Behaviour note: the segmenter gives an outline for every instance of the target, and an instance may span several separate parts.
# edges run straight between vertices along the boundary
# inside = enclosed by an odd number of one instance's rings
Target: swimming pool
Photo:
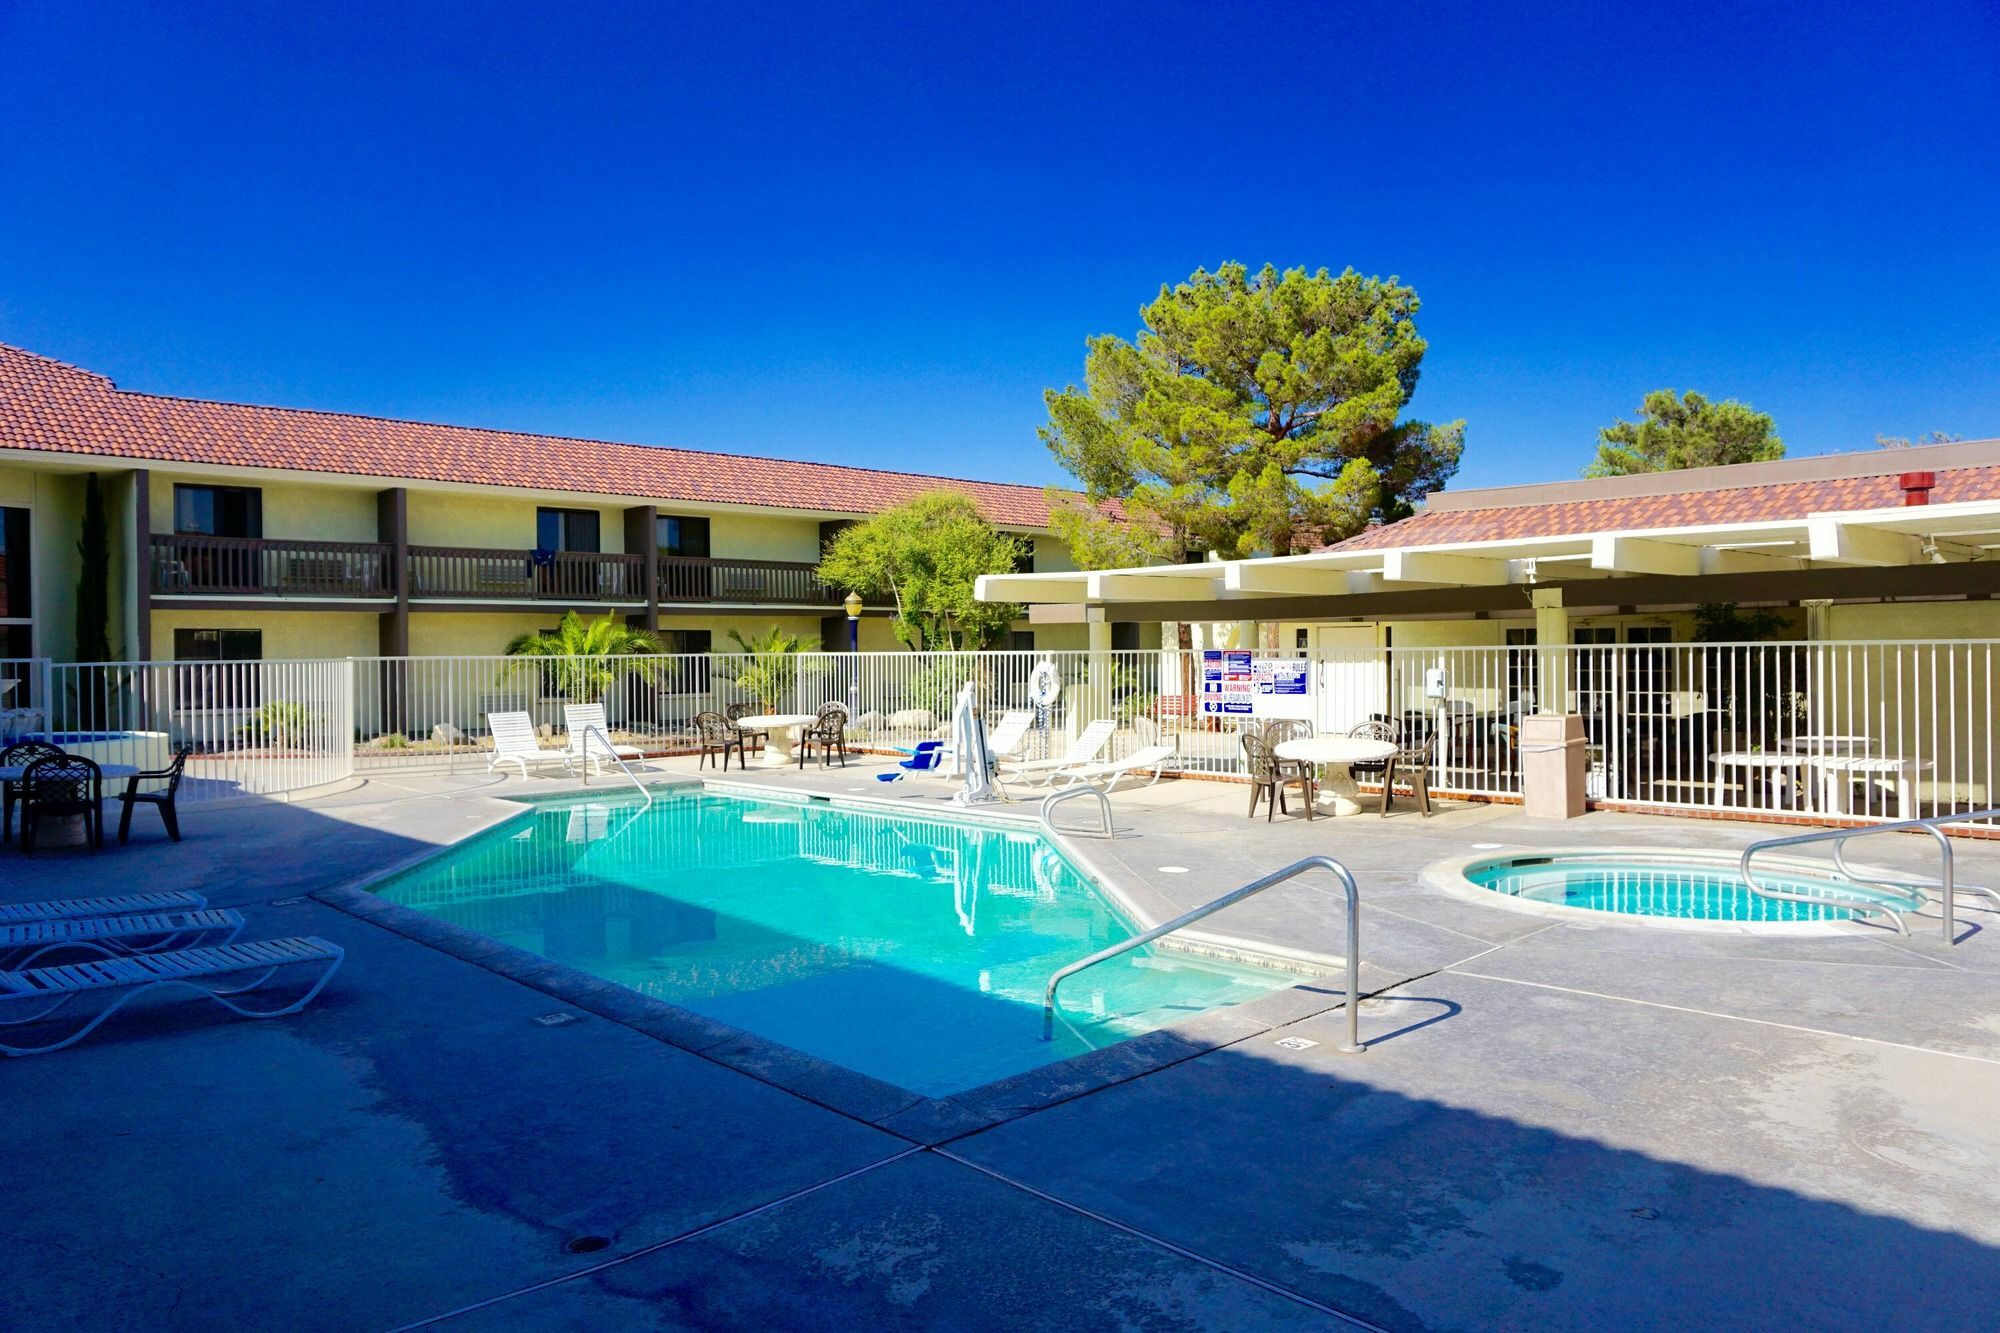
[[[1463,869],[1464,878],[1480,888],[1521,902],[1582,909],[1601,913],[1691,921],[1763,923],[1840,922],[1855,916],[1847,908],[1769,898],[1754,894],[1742,880],[1734,854],[1654,853],[1619,851],[1497,857],[1470,862]],[[1853,901],[1879,901],[1899,911],[1914,910],[1916,903],[1909,897],[1816,875],[1807,869],[1770,867],[1759,861],[1758,883],[1797,893],[1837,897]]]
[[[1293,975],[1147,946],[1081,973],[1064,985],[1056,1041],[1040,1041],[1042,989],[1053,970],[1136,933],[1133,925],[1050,844],[1033,831],[922,818],[861,807],[704,793],[658,799],[651,807],[597,802],[547,804],[373,889],[383,897],[925,1096],[941,1097],[1122,1040],[1213,1007],[1255,997],[1299,980]]]

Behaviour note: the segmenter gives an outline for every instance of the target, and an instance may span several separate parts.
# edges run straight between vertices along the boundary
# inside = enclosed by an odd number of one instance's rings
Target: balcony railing
[[[388,544],[155,534],[152,539],[151,585],[154,595],[326,598],[389,598],[395,596],[394,548]],[[416,600],[517,601],[636,604],[646,601],[644,555],[556,551],[542,563],[522,548],[469,548],[414,545],[408,548],[410,595]],[[693,557],[659,556],[657,597],[664,605],[713,604],[779,605],[832,610],[840,605],[845,591],[821,583],[810,563]]]
[[[839,605],[845,593],[819,581],[811,564],[804,563],[677,556],[659,557],[659,598],[662,603],[721,603],[770,604],[832,608]]]
[[[410,546],[411,597],[509,601],[524,600],[581,603],[644,603],[644,556],[566,551],[550,553],[546,563],[540,563],[526,550]]]
[[[390,551],[388,544],[239,538],[176,534],[151,537],[151,591],[157,595],[267,596],[309,598],[380,598],[393,596]]]

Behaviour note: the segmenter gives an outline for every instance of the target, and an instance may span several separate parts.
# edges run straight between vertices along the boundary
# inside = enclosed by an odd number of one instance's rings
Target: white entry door
[[[1377,631],[1373,625],[1329,625],[1308,627],[1309,650],[1315,662],[1318,703],[1317,728],[1323,732],[1343,733],[1387,708],[1387,656],[1377,645]]]

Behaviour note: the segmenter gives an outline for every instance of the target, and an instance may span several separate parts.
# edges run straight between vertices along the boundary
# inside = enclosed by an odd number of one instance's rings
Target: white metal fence
[[[351,669],[345,660],[109,663],[54,663],[43,660],[30,664],[29,704],[9,718],[9,741],[33,736],[100,763],[149,772],[166,769],[179,749],[191,750],[179,798],[189,801],[281,794],[331,783],[352,773],[354,727]]]
[[[385,768],[483,769],[492,712],[523,710],[556,738],[565,701],[602,699],[615,736],[658,755],[685,749],[698,713],[739,707],[753,713],[810,714],[830,700],[848,706],[851,744],[888,750],[945,734],[953,698],[967,678],[979,681],[990,724],[1010,710],[1033,716],[1025,757],[1060,754],[1086,721],[1107,717],[1118,724],[1107,758],[1156,741],[1176,748],[1171,768],[1192,775],[1240,775],[1242,719],[1204,713],[1201,654],[1169,651],[662,655],[596,660],[493,657],[356,658],[325,661],[54,664],[38,659],[0,662],[0,678],[16,682],[0,706],[7,737],[46,733],[105,762],[160,768],[176,748],[191,746],[188,799],[286,793]],[[1884,820],[1971,811],[2000,798],[2000,753],[1991,710],[2000,693],[2000,640],[1902,642],[1589,645],[1331,650],[1306,658],[1307,698],[1292,702],[1320,732],[1345,732],[1369,720],[1389,722],[1404,745],[1431,747],[1437,790],[1505,799],[1520,793],[1519,722],[1539,707],[1581,714],[1589,742],[1588,793],[1599,802],[1834,819]],[[1028,682],[1040,661],[1051,663],[1063,688],[1053,706],[1036,708]]]

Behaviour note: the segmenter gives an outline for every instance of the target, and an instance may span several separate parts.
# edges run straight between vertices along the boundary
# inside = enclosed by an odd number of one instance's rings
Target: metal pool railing
[[[1915,894],[1920,907],[1931,889],[1938,889],[1945,944],[1956,945],[1956,895],[1961,890],[1982,894],[2000,908],[2000,891],[1981,886],[1957,885],[1955,871],[1955,849],[1942,826],[1947,823],[1967,823],[2000,817],[2000,807],[1958,815],[1851,828],[1832,829],[1759,841],[1746,849],[1739,860],[1739,871],[1752,893],[1765,898],[1839,907],[1863,914],[1879,913],[1889,917],[1900,934],[1910,934],[1901,912],[1879,901],[1839,899],[1824,895],[1803,894],[1759,883],[1753,873],[1753,860],[1761,854],[1783,848],[1832,843],[1837,873],[1854,885]],[[1921,832],[1934,838],[1939,852],[1940,874],[1935,880],[1906,877],[1863,876],[1845,862],[1845,844],[1856,838],[1894,832]]]
[[[1093,966],[1143,946],[1312,869],[1324,869],[1333,874],[1343,887],[1345,897],[1346,1043],[1336,1049],[1352,1055],[1366,1050],[1358,1035],[1360,939],[1358,887],[1351,873],[1338,860],[1315,854],[1243,886],[1167,922],[1059,969],[1050,977],[1045,990],[1043,1041],[1053,1040],[1057,992],[1062,981]]]

